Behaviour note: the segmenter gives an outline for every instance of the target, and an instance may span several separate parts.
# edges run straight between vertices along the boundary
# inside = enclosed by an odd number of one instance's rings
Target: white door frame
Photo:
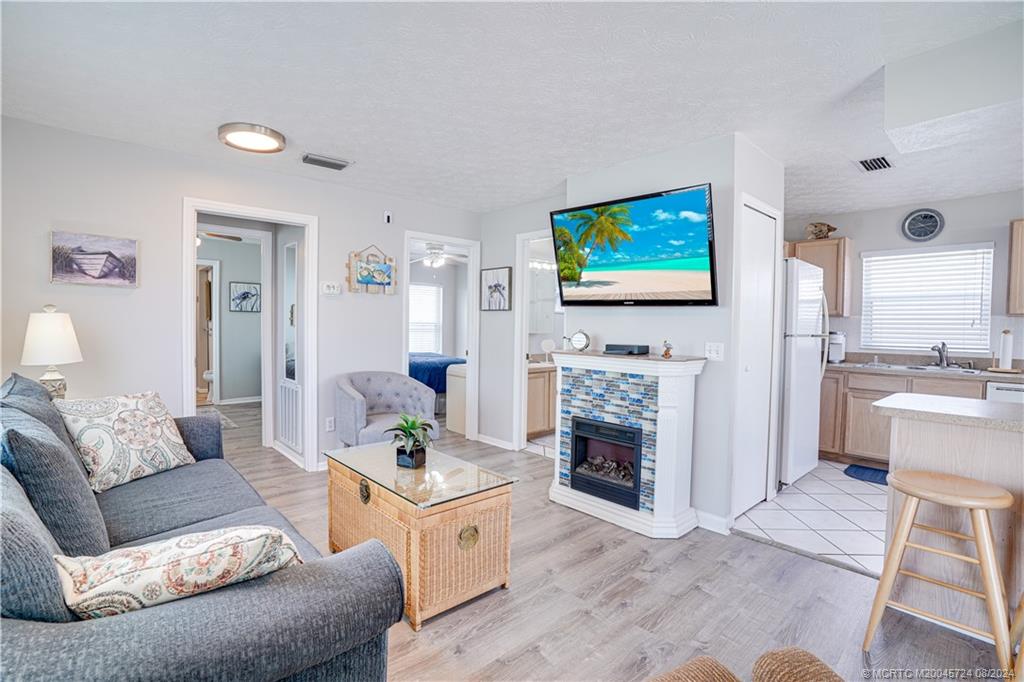
[[[737,222],[742,221],[744,207],[748,207],[773,219],[776,226],[774,264],[772,344],[767,473],[765,483],[765,500],[771,500],[776,496],[778,481],[778,462],[781,434],[782,347],[784,278],[783,245],[783,234],[784,228],[782,211],[746,193],[741,193],[737,208]],[[743,231],[739,229],[734,232],[734,249],[733,264],[739,263],[740,252],[743,247],[742,239]],[[743,370],[737,362],[733,378],[734,391],[739,391]],[[735,485],[735,473],[737,466],[742,464],[739,453],[734,451],[732,455],[732,485]],[[738,326],[740,317],[743,313],[741,304],[734,306],[732,325],[735,330]],[[742,427],[741,417],[733,412],[732,419],[734,432]],[[740,290],[738,283],[734,283],[734,297]],[[730,510],[730,517],[735,517],[735,510]],[[730,500],[730,507],[734,506],[734,500]],[[735,498],[734,490],[730,497]],[[730,439],[735,442],[734,434]]]
[[[209,402],[214,404],[218,403],[220,394],[220,291],[220,261],[216,260],[196,258],[196,266],[211,267],[211,348],[210,352],[211,356],[210,368],[215,378],[208,395]]]
[[[255,220],[305,228],[305,241],[303,268],[304,355],[303,368],[303,464],[307,471],[318,470],[319,450],[318,423],[319,417],[317,353],[318,341],[318,220],[316,216],[189,197],[183,197],[182,250],[183,276],[183,350],[182,354],[183,382],[183,398],[182,415],[195,415],[195,275],[197,223],[199,213]],[[272,313],[275,308],[271,297],[270,314],[261,315],[261,334],[263,410],[263,445],[272,448],[274,418],[273,405],[274,392],[273,371],[273,326]],[[263,280],[273,285],[273,267]],[[218,231],[227,233],[226,229],[218,227]]]
[[[467,358],[465,437],[470,440],[479,440],[479,373],[480,369],[479,340],[480,303],[479,298],[480,259],[481,249],[479,241],[445,235],[414,231],[405,231],[402,264],[407,269],[406,276],[400,276],[400,287],[402,302],[402,328],[401,373],[408,374],[409,283],[408,270],[410,265],[411,241],[417,240],[450,245],[465,248],[469,251],[467,266],[467,349],[469,354]]]
[[[527,387],[528,378],[527,367],[527,337],[529,306],[528,298],[530,285],[528,281],[529,265],[528,247],[530,242],[539,239],[552,238],[551,230],[537,230],[517,234],[515,244],[515,274],[513,285],[514,292],[513,299],[519,301],[519,305],[514,307],[513,372],[513,382],[512,444],[514,450],[526,449],[528,445],[526,433],[526,422],[528,394]]]

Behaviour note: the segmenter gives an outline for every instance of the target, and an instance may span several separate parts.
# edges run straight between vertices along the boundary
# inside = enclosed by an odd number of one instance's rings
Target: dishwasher
[[[1020,384],[997,382],[987,382],[986,399],[990,401],[1006,402],[1024,404],[1024,384]]]

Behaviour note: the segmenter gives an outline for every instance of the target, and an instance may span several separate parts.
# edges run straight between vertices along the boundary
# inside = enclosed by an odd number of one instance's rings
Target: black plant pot
[[[410,454],[405,448],[399,447],[396,449],[397,459],[397,466],[404,468],[408,468],[412,469],[424,467],[426,459],[426,450],[424,447],[416,448]]]

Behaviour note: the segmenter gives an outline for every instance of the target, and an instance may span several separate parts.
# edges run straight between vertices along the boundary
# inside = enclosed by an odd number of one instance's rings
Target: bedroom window
[[[951,351],[985,353],[990,349],[991,303],[993,256],[993,243],[982,243],[906,250],[862,253],[863,271],[861,345],[863,349],[925,351],[945,340]]]
[[[409,352],[421,352],[442,353],[442,287],[437,285],[409,284]]]

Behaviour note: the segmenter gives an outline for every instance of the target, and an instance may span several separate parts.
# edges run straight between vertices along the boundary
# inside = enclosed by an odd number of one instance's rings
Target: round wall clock
[[[940,233],[944,226],[944,217],[936,210],[924,208],[915,210],[910,213],[904,218],[901,229],[903,236],[909,240],[916,242],[923,242],[932,239]]]

